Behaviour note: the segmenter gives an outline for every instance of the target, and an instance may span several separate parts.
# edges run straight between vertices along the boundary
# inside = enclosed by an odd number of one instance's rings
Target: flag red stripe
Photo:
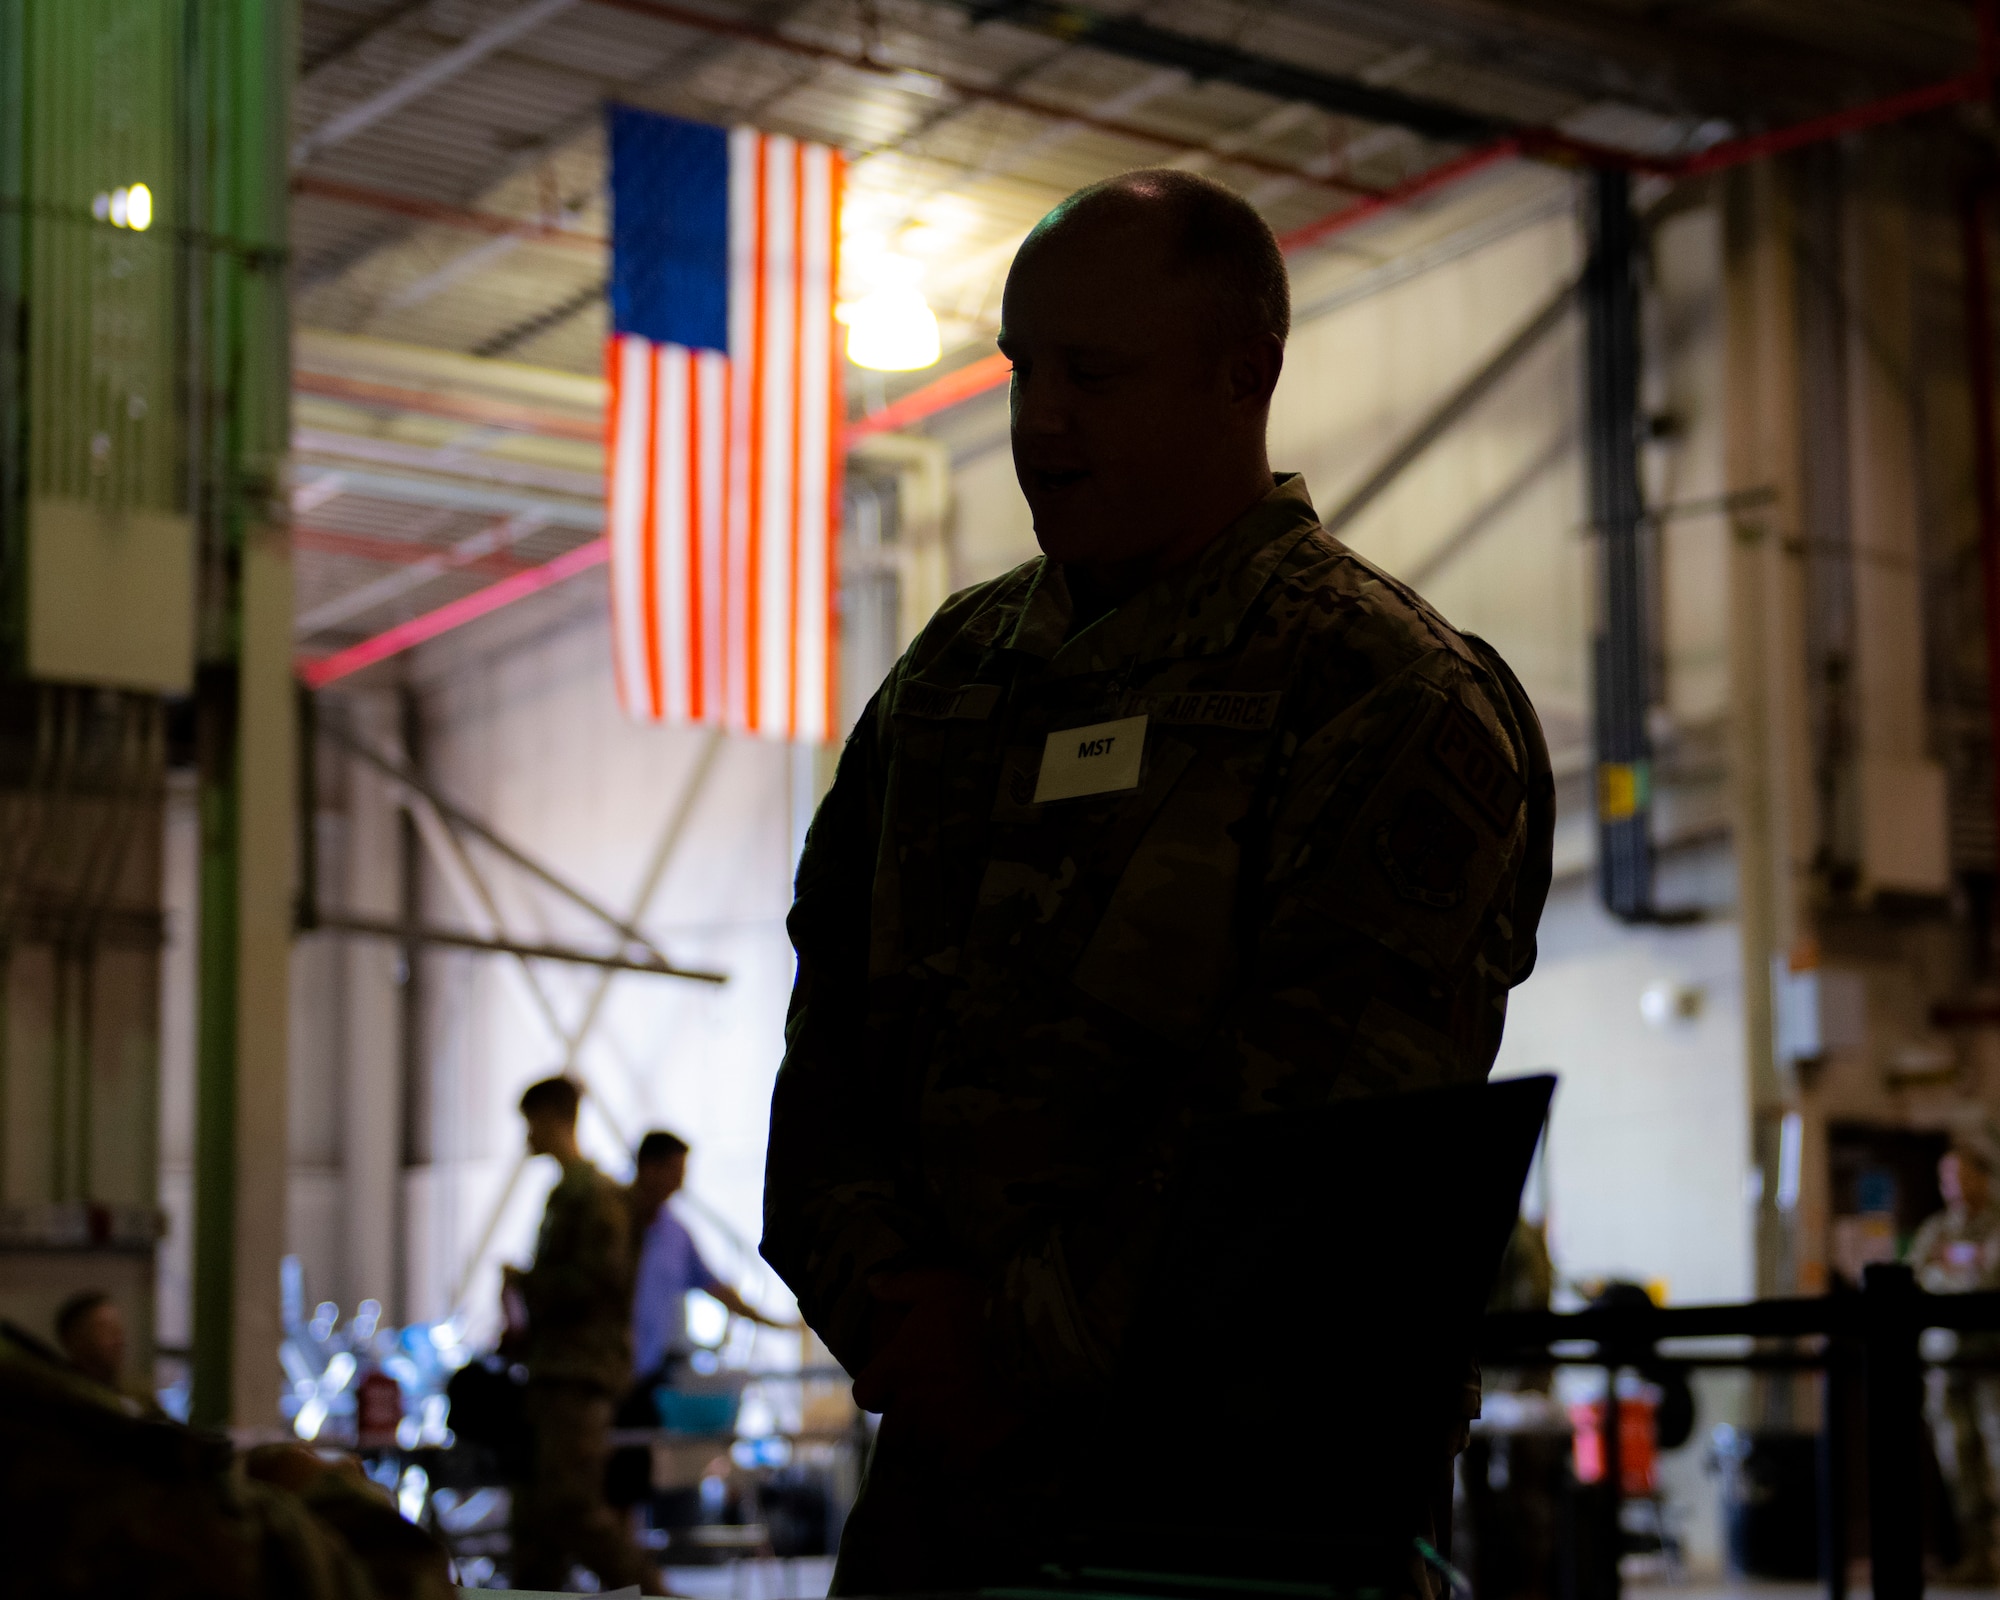
[[[841,435],[841,421],[845,416],[842,363],[836,329],[830,330],[829,391],[827,417],[829,464],[825,531],[827,580],[824,587],[826,671],[824,737],[831,741],[839,727],[837,685],[839,653],[836,645],[837,543],[843,505],[845,450]],[[839,280],[840,221],[844,180],[844,155],[836,149],[829,154],[831,242],[830,261],[830,285],[837,287]]]
[[[804,508],[801,469],[803,450],[801,431],[804,415],[804,367],[806,339],[804,321],[806,263],[806,147],[803,141],[793,143],[793,252],[791,282],[793,305],[790,396],[791,400],[789,554],[789,626],[785,631],[786,691],[786,737],[795,739],[798,729],[798,633],[800,590],[800,524]]]
[[[745,701],[747,724],[751,730],[759,729],[761,609],[758,602],[761,575],[762,457],[764,446],[763,388],[766,353],[767,140],[761,133],[755,138],[752,270],[752,334],[749,385],[750,393],[746,554],[746,636],[743,642],[747,692]]]
[[[648,714],[656,720],[664,711],[658,594],[657,590],[659,549],[659,454],[656,446],[660,414],[660,350],[648,349],[647,376],[649,400],[646,429],[646,483],[643,525],[641,599],[649,700]]]
[[[606,504],[609,509],[615,500],[618,457],[618,426],[621,413],[622,381],[621,336],[614,332],[607,336],[605,346],[609,407],[604,420],[604,446],[607,481]],[[614,622],[613,661],[615,691],[620,703],[629,713],[632,709],[631,687],[626,680],[623,655],[617,636],[619,607],[615,565],[606,562],[606,583]]]
[[[699,724],[704,714],[702,603],[700,547],[703,506],[701,475],[704,462],[702,447],[702,387],[699,380],[701,353],[691,351],[688,363],[688,424],[687,453],[688,457],[687,562],[688,715],[691,721]]]

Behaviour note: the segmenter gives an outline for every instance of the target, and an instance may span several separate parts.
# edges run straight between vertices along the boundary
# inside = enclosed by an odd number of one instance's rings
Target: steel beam
[[[1417,424],[1368,477],[1320,520],[1327,532],[1338,536],[1439,440],[1456,425],[1564,321],[1576,296],[1581,280],[1572,280],[1554,292],[1508,341],[1455,388]]]
[[[667,0],[593,0],[598,5],[756,45],[803,59],[837,66],[889,81],[917,70],[880,60],[866,50],[848,50],[795,38],[768,26],[721,17]],[[1183,153],[1212,153],[1209,144],[1103,116],[925,67],[920,75],[964,100],[1005,107],[1063,123],[1073,123],[1157,148]],[[1335,175],[1323,175],[1240,151],[1227,154],[1231,163],[1272,176],[1293,177],[1319,188],[1362,194],[1373,192],[1366,186]]]
[[[1310,104],[1337,115],[1406,128],[1434,141],[1467,143],[1493,138],[1506,130],[1500,122],[1449,103],[1426,99],[1354,78],[1314,70],[1252,54],[1231,45],[1162,28],[1133,16],[1116,16],[1053,0],[961,0],[961,7],[981,22],[996,21],[1153,66],[1180,69],[1197,81],[1221,81],[1286,100]]]
[[[297,617],[293,635],[302,639],[400,597],[438,577],[504,552],[545,525],[537,514],[526,514],[507,518],[442,549],[434,549],[421,558],[337,596]]]
[[[529,515],[540,517],[545,525],[595,533],[604,527],[602,503],[596,504],[459,481],[343,466],[336,470],[340,492],[402,503],[439,507],[506,517]],[[318,479],[306,478],[294,492],[294,511],[300,510],[297,497],[315,490]]]
[[[429,800],[445,820],[480,839],[483,843],[593,917],[661,966],[673,965],[629,919],[617,916],[585,891],[578,888],[477,817],[443,796],[425,777],[408,766],[375,750],[365,741],[337,726],[328,726],[328,735],[373,767]]]
[[[601,422],[569,416],[520,403],[444,393],[434,389],[420,389],[313,371],[296,372],[293,382],[294,392],[385,412],[410,412],[491,428],[601,445],[604,431]]]
[[[414,538],[383,538],[295,523],[291,534],[294,550],[306,550],[386,565],[404,566],[427,561],[435,554],[435,548]],[[476,570],[495,577],[506,577],[524,569],[524,563],[510,557],[497,555],[469,565],[468,570]]]
[[[413,221],[493,236],[516,243],[547,243],[601,257],[611,243],[606,236],[551,223],[519,218],[308,174],[297,174],[292,180],[293,193],[408,218]]]
[[[724,739],[720,731],[711,731],[689,780],[667,820],[627,919],[636,924],[644,918],[665,872],[679,848],[698,802],[723,748]],[[527,1162],[518,1161],[490,1210],[460,1271],[452,1297],[453,1316],[462,1312],[473,1279],[484,1261]],[[573,1029],[569,1029],[562,1070],[566,1075],[578,1069],[583,1046],[594,1032],[616,971],[607,967]]]
[[[312,930],[392,941],[412,941],[419,945],[589,966],[611,972],[626,972],[719,985],[728,982],[726,974],[647,961],[620,955],[588,951],[565,945],[521,942],[505,938],[489,937],[426,925],[410,929],[402,922],[321,912]]]
[[[365,130],[568,9],[577,0],[532,0],[472,34],[460,44],[426,62],[359,103],[331,117],[296,142],[292,149],[292,164],[303,167],[317,155]]]
[[[428,446],[330,429],[303,427],[294,429],[293,444],[296,453],[465,479],[592,501],[603,497],[604,479],[601,471],[587,472],[492,456],[478,449]]]
[[[1596,538],[1599,604],[1593,652],[1600,897],[1611,914],[1627,922],[1650,920],[1656,913],[1650,805],[1651,767],[1647,714],[1650,698],[1650,619],[1646,602],[1643,501],[1639,476],[1639,308],[1634,257],[1639,243],[1627,175],[1619,171],[1600,171],[1592,177],[1591,256],[1584,277],[1586,445],[1592,530]]]

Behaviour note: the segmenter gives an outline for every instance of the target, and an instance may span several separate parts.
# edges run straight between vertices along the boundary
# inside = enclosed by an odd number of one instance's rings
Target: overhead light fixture
[[[840,316],[848,325],[847,355],[857,366],[880,371],[910,371],[934,365],[941,357],[941,337],[937,319],[920,290],[912,285],[885,287],[841,309]]]
[[[101,221],[109,221],[113,226],[134,231],[147,231],[154,219],[154,202],[150,189],[144,182],[99,193],[93,200],[92,215]]]

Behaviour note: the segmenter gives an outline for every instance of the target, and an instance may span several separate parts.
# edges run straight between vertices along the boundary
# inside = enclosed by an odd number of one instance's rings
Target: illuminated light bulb
[[[128,225],[129,203],[129,190],[122,186],[113,190],[111,194],[109,207],[111,224],[122,229]]]
[[[143,183],[133,184],[126,192],[126,226],[136,231],[145,231],[150,227],[154,212],[153,199],[149,187]]]
[[[848,328],[847,355],[858,366],[879,371],[907,371],[928,367],[941,359],[941,337],[936,317],[920,291],[912,286],[883,288],[844,308]]]

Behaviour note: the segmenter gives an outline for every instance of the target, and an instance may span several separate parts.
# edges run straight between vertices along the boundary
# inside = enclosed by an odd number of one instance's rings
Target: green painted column
[[[196,693],[201,837],[195,1208],[193,1421],[262,1425],[277,1420],[278,1264],[285,1244],[287,998],[294,897],[294,696],[291,666],[292,583],[283,469],[289,442],[289,310],[285,289],[290,88],[296,73],[296,17],[290,0],[188,0],[183,76],[188,110],[183,163],[192,214],[206,220],[187,242],[191,458],[201,569]]]

